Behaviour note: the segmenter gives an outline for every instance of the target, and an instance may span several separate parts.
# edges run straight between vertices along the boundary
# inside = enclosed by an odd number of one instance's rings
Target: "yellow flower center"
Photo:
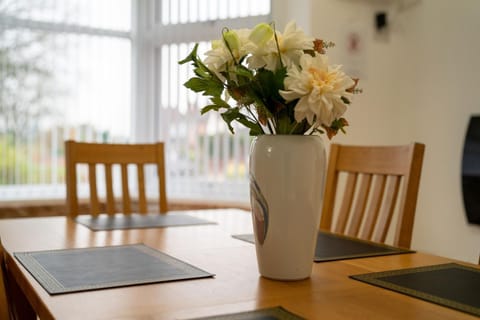
[[[327,86],[331,87],[333,84],[336,78],[334,73],[326,72],[322,70],[317,69],[313,67],[308,68],[308,72],[312,75],[311,82],[312,87],[316,87],[320,89],[321,90],[325,88]]]

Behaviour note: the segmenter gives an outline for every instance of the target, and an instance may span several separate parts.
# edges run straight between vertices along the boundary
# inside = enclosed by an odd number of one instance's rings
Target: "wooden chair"
[[[393,245],[410,249],[414,219],[425,145],[418,143],[413,143],[408,145],[394,146],[352,146],[332,144],[330,151],[320,229],[376,242],[385,243],[392,219],[396,215],[397,221],[393,241]]]
[[[9,319],[10,317],[9,305],[7,295],[7,284],[5,268],[6,268],[5,263],[5,261],[4,250],[0,240],[0,319]]]
[[[65,142],[66,166],[67,207],[69,216],[76,217],[79,213],[79,204],[77,192],[77,164],[87,164],[90,196],[90,215],[97,215],[101,212],[96,182],[97,178],[96,170],[98,165],[103,165],[105,169],[106,193],[106,213],[111,215],[119,212],[126,214],[132,214],[132,201],[129,190],[128,165],[135,165],[137,169],[138,199],[138,213],[147,213],[147,203],[145,189],[145,178],[144,167],[148,164],[155,164],[158,177],[158,209],[160,213],[165,213],[167,209],[165,174],[164,143],[144,144],[116,144],[82,143],[69,140]],[[115,207],[112,167],[119,164],[121,169],[122,201],[123,207],[121,211],[117,211]]]
[[[0,319],[10,319],[14,320],[31,319],[37,319],[36,315],[23,292],[13,278],[7,272],[7,267],[5,259],[6,255],[2,242],[0,240]]]

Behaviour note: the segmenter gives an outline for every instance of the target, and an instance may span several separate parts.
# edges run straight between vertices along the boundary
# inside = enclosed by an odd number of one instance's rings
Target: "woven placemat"
[[[357,258],[406,253],[411,253],[415,251],[371,242],[321,231],[317,235],[317,241],[314,259],[315,262],[321,262]],[[231,236],[237,239],[253,243],[255,242],[254,235],[252,234],[239,234]]]
[[[305,319],[291,312],[280,306],[275,307],[244,312],[236,313],[214,316],[198,318],[195,318],[195,320],[256,320],[303,320]]]
[[[363,274],[350,276],[351,278],[418,298],[478,316],[480,316],[480,269],[466,266],[454,263],[444,264],[388,271]]]
[[[117,214],[110,216],[106,214],[101,214],[95,217],[88,215],[79,215],[75,221],[95,231],[113,230],[122,229],[151,228],[162,227],[185,226],[210,224],[214,224],[216,223],[182,213],[154,214],[142,214],[134,213],[129,215]]]
[[[126,286],[171,281],[210,277],[214,275],[143,244],[75,249],[69,249],[29,252],[17,252],[13,254],[16,258],[42,286],[50,294],[56,294]]]

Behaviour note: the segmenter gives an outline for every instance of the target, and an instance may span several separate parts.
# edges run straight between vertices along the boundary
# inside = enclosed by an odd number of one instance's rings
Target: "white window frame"
[[[183,24],[177,24],[163,25],[160,20],[162,15],[159,1],[151,0],[137,1],[134,11],[132,20],[133,48],[134,52],[132,53],[133,71],[132,82],[134,87],[132,91],[132,126],[134,134],[133,141],[142,142],[166,141],[165,130],[161,130],[159,120],[162,115],[162,110],[160,106],[161,92],[156,88],[161,88],[160,49],[163,45],[167,45],[179,43],[206,42],[219,38],[223,28],[227,26],[232,29],[251,27],[261,22],[271,22],[271,14],[227,19],[223,20],[213,20]],[[223,201],[241,203],[248,203],[248,171],[244,179],[238,182],[228,183],[222,185],[206,181],[195,182],[202,185],[195,187],[203,193],[193,194],[194,200],[214,201],[218,203]],[[171,198],[186,200],[192,200],[192,193],[181,195],[176,192],[172,196],[167,188],[167,195]],[[171,186],[176,183],[167,176],[167,184]],[[225,192],[225,188],[231,188],[237,190]],[[184,186],[191,184],[185,181]],[[167,162],[167,166],[175,164]],[[222,193],[227,195],[222,197]]]

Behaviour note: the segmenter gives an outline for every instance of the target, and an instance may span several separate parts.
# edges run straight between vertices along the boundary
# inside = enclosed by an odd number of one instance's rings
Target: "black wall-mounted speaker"
[[[463,152],[462,169],[462,188],[464,204],[468,222],[474,224],[480,224],[480,116],[472,116],[469,122],[466,134]]]

